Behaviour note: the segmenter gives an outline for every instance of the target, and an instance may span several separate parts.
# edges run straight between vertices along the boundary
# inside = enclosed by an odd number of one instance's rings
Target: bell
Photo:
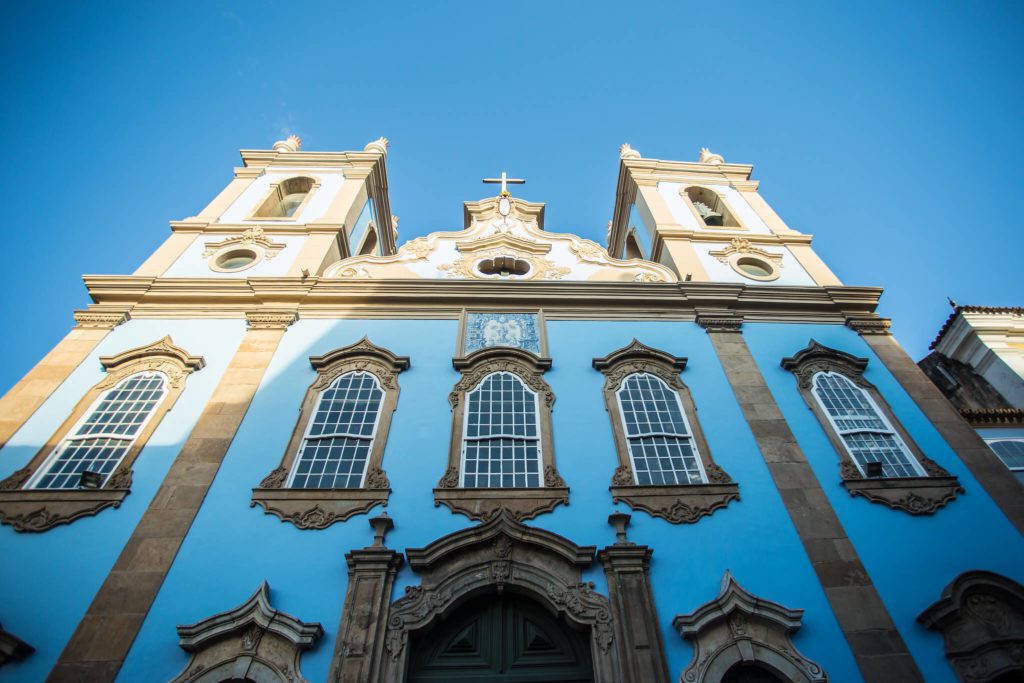
[[[708,206],[702,202],[698,201],[692,201],[694,207],[700,215],[706,225],[719,227],[723,226],[723,215],[713,210]]]

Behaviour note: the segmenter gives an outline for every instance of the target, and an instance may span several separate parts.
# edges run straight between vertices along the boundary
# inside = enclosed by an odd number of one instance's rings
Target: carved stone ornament
[[[245,680],[274,682],[303,683],[307,680],[300,673],[300,659],[302,652],[313,647],[324,633],[320,623],[307,623],[273,608],[270,602],[270,589],[265,580],[254,594],[243,604],[229,611],[218,614],[192,625],[178,626],[179,646],[192,656],[185,668],[171,683],[215,683],[228,680]]]
[[[743,321],[742,317],[735,316],[720,316],[698,315],[696,322],[709,333],[717,332],[722,333],[737,333],[741,332]]]
[[[723,249],[710,251],[707,253],[724,264],[728,265],[735,271],[746,278],[762,281],[769,281],[777,279],[780,275],[779,271],[784,265],[782,253],[775,253],[754,245],[746,238],[735,237],[731,240],[729,245]],[[754,275],[742,268],[742,261],[752,259],[760,261],[762,266],[766,266],[771,272],[767,275]]]
[[[868,500],[915,515],[932,514],[955,498],[963,489],[958,479],[933,460],[926,456],[900,424],[877,388],[863,376],[869,361],[823,345],[812,339],[804,349],[781,361],[781,366],[795,375],[800,393],[821,424],[839,457],[840,480],[851,496],[861,496]],[[843,440],[835,431],[813,392],[814,376],[820,372],[831,372],[843,375],[870,396],[924,471],[926,476],[904,477],[866,477],[853,460]]]
[[[862,335],[890,335],[891,320],[875,316],[867,316],[865,317],[851,317],[846,320],[846,325],[857,332]]]
[[[308,389],[300,410],[300,416],[280,465],[267,475],[253,491],[251,507],[258,505],[266,512],[305,530],[319,530],[387,503],[390,495],[390,482],[382,466],[383,455],[392,414],[397,406],[399,391],[397,375],[409,367],[409,359],[377,346],[365,337],[359,341],[321,356],[310,357],[311,366],[318,373],[316,379]],[[353,371],[373,373],[385,392],[376,433],[373,439],[362,488],[285,488],[305,433],[306,426],[314,414],[321,392],[326,389],[341,375]]]
[[[448,398],[453,409],[453,418],[448,465],[434,490],[435,506],[445,505],[453,511],[479,521],[490,519],[501,510],[505,510],[518,520],[530,519],[569,502],[569,489],[558,471],[554,460],[550,413],[555,397],[550,387],[543,379],[543,374],[551,365],[551,361],[519,348],[494,346],[477,350],[464,357],[453,359],[453,366],[463,374]],[[465,403],[464,397],[489,375],[496,372],[507,372],[517,375],[538,397],[538,414],[543,486],[525,488],[471,488],[461,486],[460,470]]]
[[[420,585],[407,587],[404,595],[390,605],[386,633],[370,669],[381,673],[372,680],[393,683],[403,682],[410,651],[410,634],[427,632],[468,597],[491,593],[514,592],[546,606],[552,613],[589,633],[595,683],[610,683],[631,680],[624,672],[622,661],[630,655],[621,651],[615,635],[615,621],[608,598],[596,592],[591,583],[582,581],[582,571],[593,563],[596,548],[578,546],[567,539],[545,530],[524,525],[506,510],[501,510],[485,523],[450,534],[421,549],[409,548],[406,553],[409,564],[421,577]]]
[[[0,624],[0,668],[9,662],[23,660],[34,652],[35,648],[21,640],[13,634],[7,631]]]
[[[286,244],[275,242],[266,235],[262,227],[256,226],[244,230],[241,235],[227,238],[218,242],[206,242],[202,258],[209,258],[232,247],[243,246],[254,246],[262,249],[262,259],[271,260],[281,251],[285,248]]]
[[[800,629],[803,610],[787,608],[777,603],[753,595],[739,585],[729,571],[725,572],[718,597],[689,614],[676,616],[672,624],[682,637],[693,641],[693,658],[679,679],[683,683],[718,683],[735,664],[755,664],[784,680],[796,683],[823,683],[829,679],[819,664],[800,654],[791,640],[791,635]]]
[[[129,320],[129,314],[126,312],[102,312],[90,310],[80,310],[74,312],[73,316],[76,323],[76,327],[88,329],[103,329],[110,330]]]
[[[944,589],[939,600],[924,611],[916,620],[926,628],[942,632],[944,638],[946,655],[960,680],[969,683],[1003,680],[1000,676],[1024,673],[1024,586],[1008,578],[991,572],[975,570],[960,575]],[[1018,680],[1009,677],[1004,680]]]
[[[606,376],[603,393],[608,413],[611,419],[619,462],[612,477],[609,489],[614,503],[625,502],[632,510],[640,510],[674,524],[693,523],[739,499],[738,485],[713,459],[697,418],[696,407],[688,389],[679,376],[686,366],[687,360],[647,346],[635,339],[629,345],[602,358],[593,359],[592,366]],[[617,393],[626,378],[637,373],[649,373],[659,378],[677,393],[690,426],[693,440],[707,476],[707,483],[679,485],[638,485],[634,475],[628,443],[621,420]]]
[[[297,320],[297,313],[294,311],[281,311],[259,310],[245,313],[249,329],[286,329]]]
[[[193,356],[178,346],[167,336],[153,343],[99,359],[106,372],[106,376],[81,399],[72,413],[26,466],[0,482],[0,523],[7,524],[20,532],[42,532],[63,524],[68,524],[83,517],[95,515],[108,508],[118,508],[131,491],[133,463],[163,416],[173,405],[183,391],[186,377],[205,366],[205,360],[199,356]],[[166,376],[168,392],[144,427],[137,435],[117,468],[100,488],[56,489],[24,489],[32,477],[58,447],[70,431],[105,392],[133,374],[158,370]]]

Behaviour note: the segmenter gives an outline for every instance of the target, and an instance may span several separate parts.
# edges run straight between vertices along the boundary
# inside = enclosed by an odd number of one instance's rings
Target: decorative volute
[[[287,137],[286,139],[277,141],[273,145],[273,150],[280,153],[291,153],[298,152],[301,148],[301,138],[293,134]]]

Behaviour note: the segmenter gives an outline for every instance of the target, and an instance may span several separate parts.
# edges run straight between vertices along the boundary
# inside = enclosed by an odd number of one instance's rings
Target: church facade
[[[391,215],[384,138],[356,152],[310,152],[294,136],[267,150],[246,150],[230,184],[198,215],[173,223],[167,241],[131,275],[85,275],[92,305],[74,313],[75,327],[0,402],[0,681],[508,682],[1009,681],[1024,675],[1024,488],[889,334],[889,322],[875,314],[880,288],[843,285],[811,248],[811,236],[789,228],[761,196],[751,169],[703,149],[698,162],[657,161],[623,145],[607,246],[546,227],[543,206],[511,195],[518,181],[502,175],[498,195],[465,203],[462,227],[397,244],[397,219]]]

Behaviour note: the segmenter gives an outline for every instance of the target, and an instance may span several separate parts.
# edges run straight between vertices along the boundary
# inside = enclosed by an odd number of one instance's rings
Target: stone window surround
[[[864,377],[863,373],[869,361],[823,345],[812,339],[806,347],[791,357],[782,359],[781,366],[795,375],[798,388],[808,407],[815,415],[839,457],[841,483],[852,496],[860,495],[871,501],[915,515],[931,514],[954,499],[956,494],[963,491],[958,479],[925,455],[900,422],[877,388]],[[864,476],[850,454],[844,441],[833,427],[831,421],[813,392],[813,378],[820,372],[834,372],[844,376],[865,391],[925,473],[925,477],[869,478]]]
[[[611,421],[618,460],[609,488],[614,502],[624,502],[634,510],[638,509],[675,524],[695,522],[739,498],[738,486],[725,471],[715,463],[698,419],[696,406],[688,388],[679,377],[688,360],[647,346],[634,339],[629,345],[602,358],[594,358],[591,365],[605,376],[603,391],[605,405]],[[690,429],[692,439],[708,481],[701,484],[655,485],[637,485],[632,460],[621,417],[621,410],[617,392],[626,378],[636,373],[650,373],[663,381],[677,394]]]
[[[568,504],[569,489],[556,469],[551,424],[551,410],[555,397],[550,387],[543,379],[544,372],[551,367],[551,359],[539,357],[528,351],[510,347],[491,347],[475,351],[463,358],[453,358],[453,366],[463,375],[449,396],[453,414],[448,466],[434,491],[435,506],[442,504],[475,520],[485,520],[504,507],[512,512],[517,519],[530,519],[561,504]],[[538,417],[540,432],[541,470],[543,486],[514,488],[467,488],[460,486],[460,473],[467,394],[491,374],[498,372],[510,372],[520,378],[530,389],[538,394]]]
[[[972,683],[993,680],[1001,675],[1021,671],[1020,655],[1024,642],[1024,587],[1011,579],[989,571],[971,570],[957,576],[942,592],[940,599],[923,611],[917,618],[918,623],[930,630],[940,631],[944,637],[945,653],[959,680]]]
[[[752,594],[743,588],[727,569],[722,580],[719,595],[690,614],[676,616],[672,623],[682,638],[693,640],[693,658],[680,677],[681,683],[719,682],[730,668],[740,663],[757,664],[785,680],[801,683],[826,683],[828,677],[820,665],[801,654],[792,643],[791,635],[801,628],[803,609],[788,609],[779,604]]]
[[[62,524],[68,524],[82,517],[94,515],[109,507],[118,508],[131,490],[133,464],[167,412],[171,410],[184,390],[187,376],[205,367],[205,360],[199,356],[193,356],[174,344],[169,335],[158,341],[98,359],[108,374],[82,397],[68,417],[27,464],[0,483],[0,523],[9,524],[18,532],[42,532]],[[156,407],[136,436],[129,449],[103,487],[95,489],[23,489],[56,450],[67,435],[104,394],[126,378],[142,372],[160,372],[166,376],[166,395]]]
[[[392,415],[397,407],[400,390],[396,375],[410,367],[409,358],[397,355],[372,343],[366,336],[359,341],[319,356],[310,357],[310,363],[318,377],[308,388],[300,408],[300,414],[280,463],[253,491],[251,506],[259,505],[267,512],[302,529],[324,529],[336,522],[344,521],[354,515],[367,512],[377,505],[387,503],[390,493],[390,484],[382,465]],[[362,488],[286,488],[286,483],[294,466],[309,423],[315,413],[321,393],[338,377],[352,371],[364,371],[374,375],[385,393],[366,466]]]
[[[215,242],[206,242],[202,256],[206,261],[207,265],[212,271],[222,273],[237,273],[250,269],[263,262],[271,260],[277,256],[285,247],[284,243],[275,242],[271,237],[267,236],[260,225],[243,230],[239,235]],[[227,269],[218,264],[219,259],[224,255],[235,250],[247,250],[256,255],[253,262],[239,268]]]
[[[267,191],[255,205],[252,211],[244,220],[251,221],[267,221],[294,222],[298,221],[302,213],[308,205],[316,191],[323,184],[320,177],[306,173],[300,174],[271,182]],[[260,211],[264,208],[273,195],[280,193],[281,186],[288,182],[300,178],[307,178],[312,181],[310,187],[302,201],[291,216],[284,216],[278,217],[261,215]],[[280,195],[279,201],[283,200],[284,195]]]

